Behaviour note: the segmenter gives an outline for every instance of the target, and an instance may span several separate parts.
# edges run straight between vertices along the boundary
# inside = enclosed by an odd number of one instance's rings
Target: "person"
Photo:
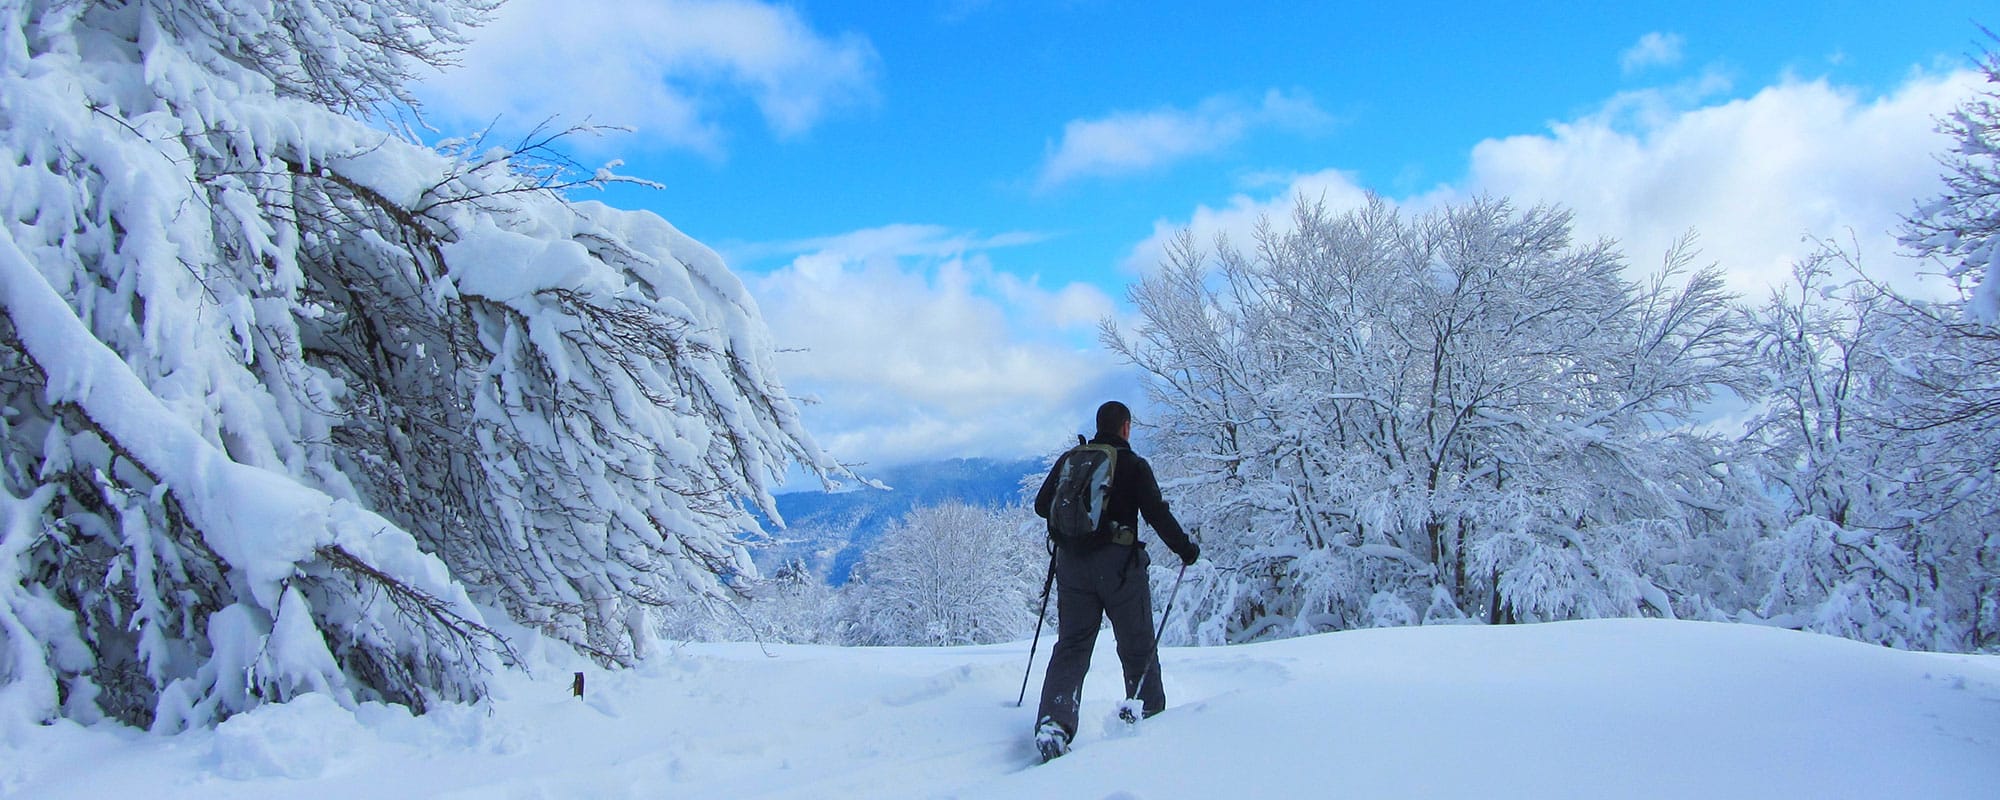
[[[1038,713],[1035,741],[1044,761],[1066,753],[1078,727],[1081,690],[1103,618],[1109,617],[1129,699],[1136,694],[1146,717],[1164,710],[1165,700],[1152,625],[1149,558],[1136,533],[1141,514],[1160,540],[1187,564],[1194,564],[1200,551],[1172,514],[1148,462],[1130,449],[1132,419],[1128,406],[1113,399],[1097,409],[1095,443],[1116,446],[1118,460],[1096,542],[1062,546],[1052,555],[1058,602],[1058,639],[1051,651]],[[1035,508],[1037,515],[1048,519],[1064,461],[1060,457],[1036,495]]]

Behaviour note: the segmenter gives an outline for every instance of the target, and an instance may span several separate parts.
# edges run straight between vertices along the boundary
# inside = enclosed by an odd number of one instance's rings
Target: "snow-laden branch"
[[[400,664],[419,684],[399,688],[411,698],[474,699],[482,692],[476,675],[493,665],[484,656],[502,646],[440,561],[421,552],[409,535],[375,514],[279,475],[235,462],[173,413],[133,375],[126,363],[95,338],[11,240],[0,241],[0,307],[6,313],[10,339],[42,375],[47,403],[73,408],[91,430],[171,499],[199,541],[176,543],[215,554],[227,586],[200,587],[217,595],[203,600],[244,617],[247,627],[209,629],[208,659],[194,675],[178,674],[174,665],[155,664],[163,693],[188,704],[176,709],[165,700],[155,713],[195,724],[253,705],[259,697],[282,697],[302,688],[340,689],[339,699],[350,705],[356,700],[331,650],[355,650],[348,658]],[[227,659],[261,651],[283,607],[318,617],[278,655],[278,669],[255,670],[248,681],[227,677],[253,665]],[[287,583],[317,560],[361,577],[359,591],[332,590],[320,597],[321,609],[285,589]],[[354,638],[329,642],[319,637],[321,626],[341,628]],[[427,619],[396,620],[393,611],[420,606]],[[392,602],[379,606],[369,600],[375,592],[387,592]]]

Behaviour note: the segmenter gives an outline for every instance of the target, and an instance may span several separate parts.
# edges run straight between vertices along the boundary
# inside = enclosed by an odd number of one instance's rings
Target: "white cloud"
[[[1002,246],[1020,237],[981,237],[931,226],[900,225],[855,232],[818,241],[818,247],[768,275],[750,281],[780,349],[806,349],[780,353],[778,366],[791,390],[823,401],[804,410],[818,441],[842,460],[884,464],[929,458],[1034,455],[1060,446],[1116,376],[1117,365],[1107,353],[1077,341],[1093,341],[1097,318],[1115,307],[1108,296],[1088,285],[1073,284],[1054,289],[993,269],[983,248]]]
[[[1577,240],[1616,239],[1637,273],[1655,271],[1669,247],[1691,229],[1698,235],[1698,264],[1718,263],[1732,288],[1756,302],[1789,276],[1792,263],[1813,253],[1822,239],[1859,247],[1864,269],[1906,291],[1940,291],[1943,284],[1916,278],[1923,266],[1901,255],[1893,237],[1903,214],[1941,189],[1934,155],[1950,143],[1933,129],[1935,120],[1981,86],[1978,73],[1915,73],[1889,94],[1875,97],[1820,81],[1787,79],[1743,99],[1716,102],[1728,83],[1711,74],[1672,87],[1619,94],[1580,118],[1553,124],[1549,132],[1484,140],[1472,146],[1469,172],[1462,181],[1398,202],[1415,211],[1481,194],[1512,198],[1517,204],[1554,203],[1573,211]],[[1281,192],[1261,199],[1239,194],[1221,208],[1198,206],[1186,220],[1161,220],[1126,260],[1127,270],[1140,273],[1157,265],[1165,243],[1186,227],[1206,246],[1219,231],[1247,249],[1260,216],[1281,230],[1288,226],[1295,196],[1326,197],[1330,208],[1359,205],[1365,195],[1346,173],[1329,171],[1298,177]]]
[[[1620,54],[1621,69],[1628,75],[1653,67],[1669,67],[1681,63],[1685,41],[1681,35],[1673,33],[1650,32],[1645,34],[1631,47]]]
[[[725,151],[720,115],[733,103],[752,102],[769,128],[782,138],[802,134],[838,108],[872,102],[878,58],[868,40],[855,35],[829,36],[814,30],[795,8],[751,0],[656,0],[639,4],[610,0],[509,0],[463,55],[462,64],[427,81],[420,94],[433,114],[482,121],[498,116],[521,128],[548,118],[634,126],[647,141],[718,157]]]
[[[1211,97],[1192,109],[1165,108],[1142,112],[1121,112],[1097,119],[1071,121],[1065,125],[1061,141],[1052,145],[1039,173],[1038,187],[1046,190],[1080,178],[1112,176],[1142,172],[1189,158],[1229,148],[1255,128],[1275,127],[1309,131],[1328,125],[1332,119],[1308,98],[1271,90],[1255,106],[1229,96]]]
[[[1222,208],[1199,205],[1185,221],[1155,220],[1152,235],[1133,247],[1122,266],[1128,274],[1142,274],[1156,269],[1165,256],[1168,247],[1183,230],[1191,231],[1198,246],[1212,248],[1218,235],[1225,236],[1233,246],[1246,251],[1255,245],[1255,235],[1261,221],[1268,220],[1274,232],[1290,231],[1295,202],[1301,198],[1313,203],[1323,202],[1334,213],[1362,206],[1367,202],[1367,194],[1350,173],[1336,170],[1327,171],[1293,176],[1279,182],[1285,184],[1282,191],[1259,200],[1246,194],[1234,194]],[[1258,183],[1271,182],[1265,175]]]
[[[1665,92],[1620,94],[1596,113],[1554,125],[1549,133],[1486,140],[1474,146],[1466,191],[1512,197],[1522,203],[1555,202],[1574,210],[1578,236],[1616,238],[1635,266],[1653,268],[1674,239],[1690,229],[1698,232],[1703,262],[1716,261],[1726,270],[1732,287],[1756,300],[1788,276],[1791,264],[1816,249],[1809,237],[1858,243],[1865,267],[1906,288],[1914,288],[1915,264],[1898,255],[1892,232],[1916,201],[1940,190],[1939,168],[1932,156],[1949,143],[1934,131],[1934,120],[1979,86],[1976,73],[1916,74],[1887,96],[1871,97],[1822,81],[1785,80],[1744,99],[1683,109]]]
[[[1111,297],[1093,285],[1081,283],[1072,283],[1052,291],[1041,288],[1038,278],[1023,279],[1010,273],[998,273],[993,276],[995,292],[1011,307],[1029,314],[1028,322],[1055,329],[1086,329],[1115,314],[1118,310]]]

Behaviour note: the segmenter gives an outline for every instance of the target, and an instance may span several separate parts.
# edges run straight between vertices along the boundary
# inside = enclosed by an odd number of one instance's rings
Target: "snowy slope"
[[[633,671],[590,672],[585,700],[567,697],[572,662],[549,650],[536,677],[504,676],[487,708],[450,708],[420,719],[381,705],[353,714],[315,696],[233,717],[217,729],[166,737],[61,722],[0,745],[0,797],[738,797],[1187,798],[1284,797],[1994,797],[2000,784],[2000,658],[1900,652],[1816,635],[1737,625],[1621,620],[1522,626],[1369,630],[1230,648],[1170,649],[1164,655],[1171,710],[1128,733],[1111,721],[1118,693],[1108,635],[1101,640],[1076,752],[1049,765],[1029,767],[1031,708],[1013,708],[1029,643],[958,649],[854,649],[696,644],[668,650]]]

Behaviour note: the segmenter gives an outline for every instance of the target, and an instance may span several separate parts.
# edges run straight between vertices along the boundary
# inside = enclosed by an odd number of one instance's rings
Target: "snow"
[[[1077,754],[1029,770],[1031,710],[1010,706],[1028,644],[921,650],[656,643],[731,582],[756,574],[742,546],[749,504],[776,520],[770,488],[794,461],[829,484],[851,476],[813,442],[775,372],[772,342],[753,297],[716,254],[655,215],[560,199],[560,174],[537,171],[529,154],[468,144],[436,152],[371,128],[361,112],[399,99],[412,62],[446,60],[485,0],[223,0],[208,4],[0,3],[0,355],[17,356],[0,391],[0,741],[0,798],[125,796],[602,797],[1433,796],[1971,796],[2000,784],[2000,681],[1994,657],[1933,656],[1760,627],[1651,621],[1375,630],[1232,648],[1170,649],[1164,660],[1175,709],[1133,731],[1112,721],[1119,695],[1106,636]],[[1575,421],[1494,440],[1501,454],[1557,442],[1542,487],[1487,507],[1507,535],[1473,548],[1530,615],[1670,612],[1685,586],[1631,565],[1655,544],[1670,565],[1719,574],[1641,526],[1562,527],[1538,544],[1524,520],[1576,518],[1592,502],[1573,446],[1653,446],[1655,430],[1598,405],[1571,410]],[[1466,619],[1453,593],[1424,581],[1429,543],[1375,536],[1354,552],[1392,562],[1409,592],[1382,592],[1336,550],[1267,536],[1218,546],[1286,567],[1307,591],[1285,599],[1199,569],[1170,638],[1221,641],[1247,598],[1264,610],[1248,631],[1316,630],[1352,619],[1318,611],[1364,597],[1378,623]],[[1759,615],[1899,644],[1933,642],[1933,608],[1888,594],[1908,548],[1816,517],[1780,530],[1779,572]],[[1350,458],[1301,483],[1259,479],[1240,498],[1258,525],[1279,507],[1332,517]],[[1356,504],[1369,531],[1488,501],[1468,493],[1457,508],[1378,482]],[[567,642],[514,632],[531,668],[486,677],[485,624],[508,627],[510,614]],[[1620,489],[1666,508],[1686,503],[1664,460]],[[1320,374],[1253,382],[1305,421]],[[1467,364],[1527,359],[1547,344],[1529,335],[1460,354]],[[1366,319],[1322,329],[1356,354],[1385,348]],[[1991,548],[1967,535],[1925,556],[1945,568]],[[1482,407],[1475,426],[1527,428],[1533,416]],[[1630,355],[1577,332],[1593,365]],[[1880,517],[1906,521],[1927,495],[1906,493]],[[1287,433],[1265,438],[1274,454],[1323,445]],[[1859,549],[1867,583],[1824,553]],[[403,470],[375,469],[406,449],[423,453]],[[634,668],[603,673],[575,647]],[[590,675],[586,699],[565,696],[575,671]],[[421,718],[379,697],[430,704]],[[1657,417],[1679,407],[1620,404]],[[1625,291],[1600,279],[1598,301]]]
[[[348,709],[314,693],[240,714],[215,727],[166,736],[63,720],[0,742],[0,797],[338,797],[1127,798],[1286,797],[1992,797],[2000,772],[2000,657],[1917,653],[1760,626],[1655,620],[1605,620],[1514,626],[1453,626],[1362,630],[1233,647],[1169,648],[1162,654],[1170,709],[1130,730],[1114,721],[1119,694],[1110,637],[1103,637],[1085,693],[1084,727],[1070,756],[1032,767],[1032,707],[1013,707],[1030,643],[927,649],[689,644],[663,649],[632,670],[601,672],[554,644],[531,649],[535,670],[496,676],[493,697],[477,706],[445,705],[422,718],[375,702]],[[575,670],[587,672],[586,697],[568,696]]]
[[[441,599],[445,606],[471,619],[477,615],[462,587],[452,582],[440,561],[418,550],[415,540],[380,516],[277,474],[234,461],[158,399],[112,350],[90,333],[11,240],[0,241],[0,307],[12,321],[22,346],[46,372],[49,400],[72,403],[122,444],[126,456],[162,479],[156,495],[171,489],[191,518],[203,526],[202,542],[230,564],[255,606],[239,602],[224,608],[207,621],[208,639],[218,659],[205,664],[193,684],[174,680],[162,662],[172,648],[154,625],[140,628],[143,656],[164,693],[182,702],[160,702],[158,714],[196,724],[211,717],[218,704],[235,710],[271,680],[287,691],[300,686],[327,692],[345,680],[319,633],[306,622],[310,610],[298,593],[284,588],[297,567],[322,546],[340,546]],[[146,528],[128,525],[136,547],[151,548]],[[141,597],[141,610],[165,614],[157,598]],[[7,533],[0,555],[12,556],[18,531]],[[7,718],[31,716],[28,712],[0,705]],[[151,569],[151,557],[139,559],[139,570]]]
[[[33,725],[50,716],[208,726],[246,707],[322,690],[344,708],[371,699],[477,698],[483,690],[484,622],[470,598],[615,661],[642,652],[665,614],[714,603],[724,582],[756,577],[741,543],[793,462],[830,484],[849,473],[812,441],[775,371],[769,332],[746,290],[716,254],[652,214],[568,202],[563,191],[623,180],[609,170],[576,171],[545,142],[510,151],[467,142],[439,151],[387,130],[412,68],[445,63],[492,4],[486,0],[224,0],[194,3],[0,3],[0,391],[0,515],[17,518],[0,531],[0,725]]]

